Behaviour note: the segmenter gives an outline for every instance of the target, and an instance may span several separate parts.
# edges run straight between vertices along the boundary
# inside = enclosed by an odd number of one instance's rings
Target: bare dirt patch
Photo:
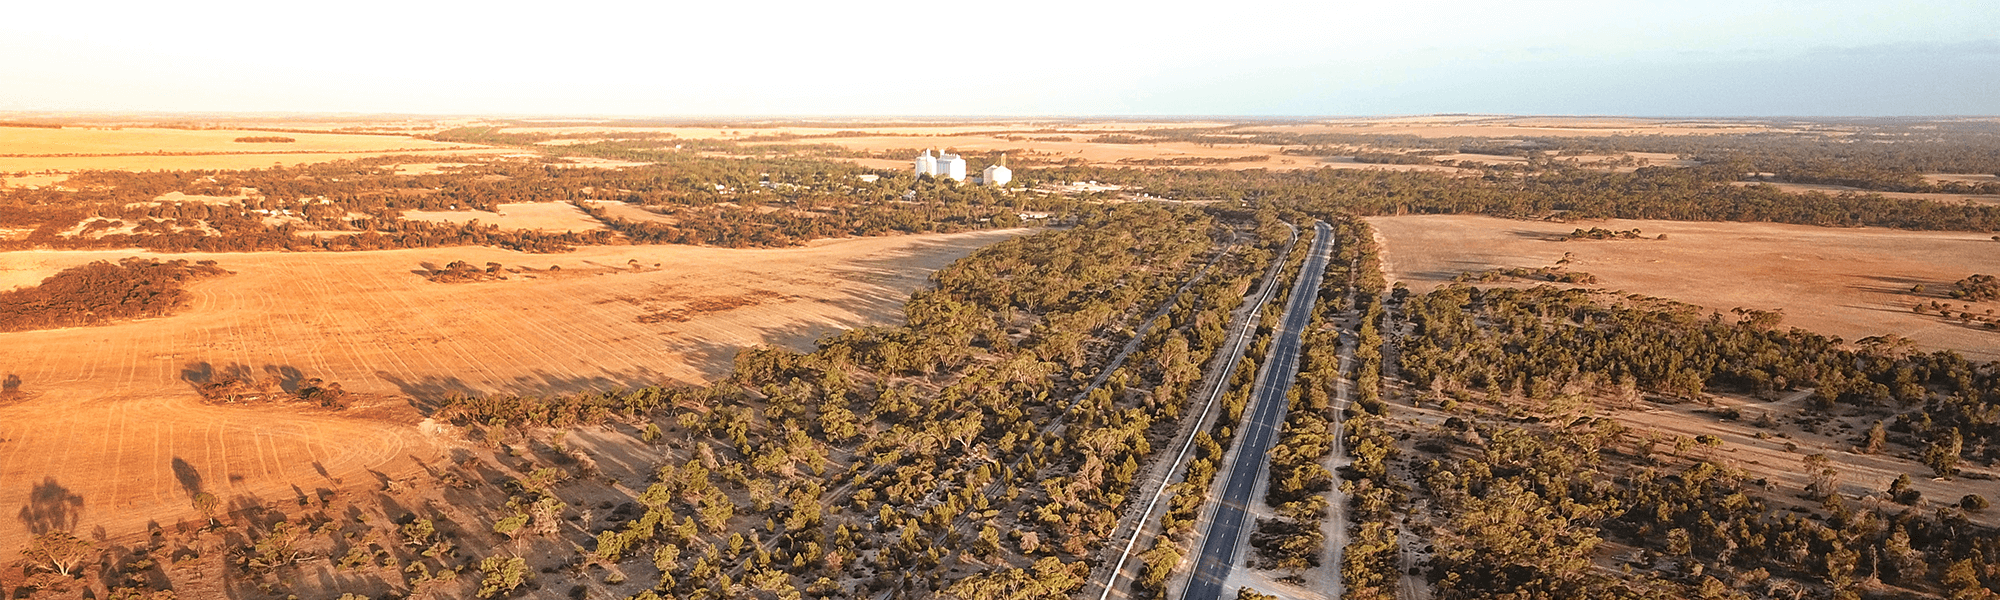
[[[1927,348],[1955,350],[1976,361],[2000,360],[2000,332],[1911,311],[1916,304],[1940,301],[1975,312],[2000,308],[2000,303],[1970,303],[1942,298],[1956,281],[1974,273],[2000,273],[2000,245],[1988,233],[1914,232],[1874,228],[1835,229],[1799,225],[1616,220],[1590,223],[1557,223],[1456,215],[1369,218],[1384,246],[1385,267],[1391,278],[1421,292],[1436,288],[1461,273],[1500,268],[1552,266],[1570,253],[1569,270],[1593,274],[1599,281],[1590,287],[1663,297],[1724,311],[1739,307],[1784,312],[1784,324],[1850,340],[1890,333],[1910,338]],[[1667,239],[1553,242],[1576,228],[1640,229],[1647,238],[1666,233]],[[1921,296],[1909,292],[1918,283],[1927,289]]]

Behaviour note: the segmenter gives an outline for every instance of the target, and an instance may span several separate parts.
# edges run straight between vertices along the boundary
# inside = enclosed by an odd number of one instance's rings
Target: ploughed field
[[[192,305],[174,316],[99,326],[0,334],[0,371],[9,393],[0,397],[0,513],[21,517],[0,522],[0,548],[19,548],[27,536],[47,528],[131,533],[153,519],[194,516],[189,498],[199,490],[230,504],[276,501],[394,476],[437,457],[450,441],[429,436],[420,410],[451,394],[542,394],[702,380],[726,373],[737,350],[757,343],[809,347],[818,337],[844,329],[898,321],[902,303],[933,271],[982,246],[1022,232],[1012,231],[827,240],[796,248],[743,250],[680,246],[594,246],[563,254],[527,254],[481,247],[330,253],[176,254],[161,259],[216,260],[233,274],[192,283]],[[203,402],[193,386],[234,373],[289,382],[312,378],[338,383],[354,397],[354,408],[334,413],[296,403],[235,406]],[[117,261],[133,251],[0,253],[0,262],[20,263],[48,273],[95,260]],[[502,264],[497,273],[441,282],[425,277],[459,261],[473,265]]]
[[[1417,292],[1430,291],[1464,272],[1561,266],[1564,272],[1594,275],[1596,283],[1566,284],[1661,297],[1723,311],[1739,308],[1783,312],[1782,326],[1796,327],[1853,341],[1871,336],[1901,335],[1928,349],[1952,349],[1975,361],[2000,360],[2000,331],[1960,319],[1913,312],[1917,304],[1948,303],[1954,313],[2000,311],[2000,302],[1969,302],[1945,297],[1955,282],[1974,274],[2000,274],[2000,243],[1986,233],[1905,231],[1877,228],[1829,228],[1787,224],[1622,220],[1564,223],[1456,215],[1369,217],[1383,246],[1384,267],[1392,281],[1404,282]],[[1555,241],[1576,229],[1641,230],[1638,239]],[[1531,279],[1504,278],[1472,285],[1535,284]]]

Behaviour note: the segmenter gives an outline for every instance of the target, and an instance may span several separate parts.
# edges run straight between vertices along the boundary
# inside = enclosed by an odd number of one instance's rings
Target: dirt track
[[[20,518],[0,521],[0,549],[18,548],[26,535],[52,524],[119,535],[193,516],[188,497],[199,487],[228,503],[286,501],[321,488],[376,482],[378,472],[392,478],[436,457],[444,447],[421,432],[417,408],[451,393],[547,393],[709,378],[726,370],[737,349],[762,342],[802,346],[840,329],[897,321],[903,300],[934,270],[982,246],[1022,232],[1012,231],[835,240],[795,249],[737,250],[675,246],[588,247],[565,255],[532,255],[485,248],[418,249],[375,252],[176,255],[172,258],[215,259],[236,274],[195,284],[191,309],[175,316],[107,326],[0,334],[0,374],[18,376],[18,399],[0,401],[0,511]],[[200,404],[187,380],[232,369],[287,378],[320,377],[377,400],[366,419],[281,406],[227,407]],[[412,271],[457,260],[534,267],[505,281],[437,284]],[[39,257],[52,264],[73,264],[145,253],[78,253]]]

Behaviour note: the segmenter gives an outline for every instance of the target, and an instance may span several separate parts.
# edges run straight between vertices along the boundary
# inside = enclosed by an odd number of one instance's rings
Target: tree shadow
[[[265,372],[266,376],[276,380],[280,388],[287,393],[297,393],[300,388],[300,382],[305,379],[303,372],[298,368],[288,365],[266,365],[261,369]]]
[[[191,499],[203,492],[202,477],[196,468],[180,457],[174,457],[171,462],[172,469],[179,483]]]
[[[70,531],[76,526],[81,516],[84,502],[83,498],[59,484],[53,477],[45,477],[43,482],[32,487],[27,505],[20,510],[18,517],[29,530],[37,536],[55,531]]]
[[[1852,278],[1873,283],[1858,283],[1848,285],[1850,289],[1876,293],[1911,296],[1915,298],[1944,299],[1948,297],[1942,292],[1950,287],[1950,282],[1933,281],[1908,277],[1861,275]],[[1925,285],[1926,291],[1922,293],[1913,292],[1912,288],[1918,285]]]

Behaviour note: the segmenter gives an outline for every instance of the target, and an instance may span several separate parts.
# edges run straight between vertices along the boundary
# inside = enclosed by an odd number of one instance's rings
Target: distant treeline
[[[1045,180],[1072,181],[1096,180],[1144,189],[1153,195],[1184,200],[1261,198],[1273,201],[1304,201],[1336,211],[1367,215],[1404,214],[1482,214],[1505,217],[1567,220],[1605,218],[1789,223],[1833,227],[1873,226],[1915,230],[2000,231],[2000,206],[1886,197],[1869,194],[1795,194],[1767,186],[1732,185],[1742,173],[1740,165],[1707,164],[1693,167],[1648,167],[1625,173],[1575,169],[1525,173],[1494,173],[1480,178],[1417,171],[1401,172],[1323,169],[1290,171],[1158,170],[1073,167],[1038,170],[1036,176]]]
[[[115,320],[165,316],[187,305],[189,295],[180,287],[191,280],[228,273],[210,260],[192,264],[185,260],[166,262],[128,257],[116,264],[100,261],[64,270],[44,280],[37,286],[0,293],[0,332],[6,332],[101,324]]]

